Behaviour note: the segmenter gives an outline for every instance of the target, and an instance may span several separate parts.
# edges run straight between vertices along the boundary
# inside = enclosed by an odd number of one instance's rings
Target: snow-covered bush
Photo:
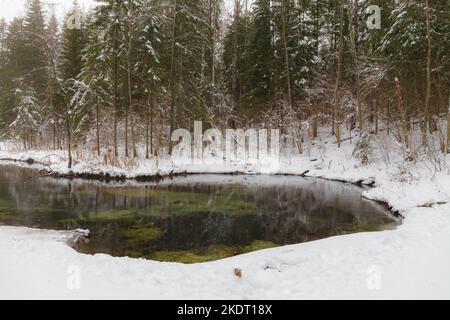
[[[15,117],[14,121],[9,126],[9,131],[11,136],[27,143],[31,143],[33,139],[37,137],[42,124],[42,110],[43,108],[33,89],[26,87],[22,88],[16,88],[15,93],[15,105],[14,109]]]
[[[353,156],[361,161],[363,165],[367,165],[369,162],[369,158],[373,152],[372,139],[371,135],[367,132],[362,132],[356,144],[355,148],[353,152]]]

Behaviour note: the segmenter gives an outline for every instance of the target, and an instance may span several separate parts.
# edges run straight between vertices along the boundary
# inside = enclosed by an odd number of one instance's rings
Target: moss
[[[167,199],[167,202],[155,204],[148,210],[144,210],[140,212],[140,215],[145,216],[157,216],[180,215],[184,215],[196,213],[212,213],[235,214],[255,214],[257,210],[256,204],[239,199],[228,199],[220,196],[214,199],[206,198],[194,199],[176,199],[171,198]]]
[[[137,213],[133,210],[122,210],[118,211],[110,210],[112,211],[93,212],[89,214],[87,220],[95,222],[112,221],[127,220],[136,218],[135,217],[135,213]]]
[[[125,254],[126,257],[135,258],[143,258],[144,254],[140,251],[130,251]]]
[[[9,220],[10,218],[16,214],[16,212],[10,209],[9,210],[1,208],[0,209],[0,221],[3,220]]]
[[[154,260],[166,262],[174,262],[190,264],[195,263],[200,263],[217,260],[233,256],[237,254],[236,250],[232,247],[215,245],[209,247],[205,250],[192,250],[170,251],[158,251],[149,256],[149,258]]]
[[[107,193],[121,196],[134,197],[145,197],[149,196],[152,191],[152,189],[148,189],[135,187],[119,187],[115,188],[107,188],[106,191]]]
[[[10,208],[14,206],[15,205],[11,202],[3,199],[0,199],[0,210],[7,208]]]
[[[183,188],[187,190],[182,192],[183,186],[182,186],[177,190],[171,190],[163,186],[161,187],[150,187],[146,188],[142,187],[111,187],[104,190],[108,193],[122,196],[133,197],[169,197],[173,199],[180,198],[185,199],[191,197],[208,197],[215,192],[229,196],[240,196],[252,194],[252,192],[248,189],[239,184],[228,184],[226,185],[219,185],[211,187],[212,192],[197,190],[192,189],[190,186]]]
[[[382,219],[378,220],[371,219],[361,224],[344,224],[340,226],[340,229],[345,233],[371,232],[385,230],[387,225],[393,221],[387,220]]]
[[[154,240],[162,236],[165,233],[159,228],[152,227],[146,226],[136,225],[127,229],[121,230],[121,234],[129,240],[136,241],[143,241]]]
[[[151,216],[182,215],[194,213],[212,213],[243,214],[251,214],[256,212],[256,203],[242,199],[242,195],[246,192],[242,188],[235,190],[231,189],[225,194],[215,194],[195,192],[190,191],[188,192],[173,191],[165,189],[147,189],[128,187],[126,188],[112,188],[108,189],[108,193],[132,197],[140,197],[149,198],[152,204],[151,209],[141,211],[139,215],[146,216]]]
[[[0,200],[0,220],[4,220],[10,218],[12,216],[17,214],[17,210],[14,205],[14,204],[7,200],[1,199]]]
[[[234,246],[216,245],[210,246],[205,249],[195,250],[167,251],[158,251],[149,256],[148,258],[159,261],[168,262],[174,262],[190,264],[195,263],[200,263],[218,260],[246,253],[269,248],[277,247],[278,244],[268,241],[255,240],[251,244],[242,246]]]
[[[280,246],[279,245],[273,242],[260,240],[256,240],[251,243],[251,244],[243,246],[240,247],[240,252],[242,253],[246,253],[260,250],[272,248]]]
[[[72,225],[74,224],[78,224],[87,220],[83,218],[64,218],[66,219],[62,219],[58,220],[58,224],[62,224],[63,225],[68,224]]]

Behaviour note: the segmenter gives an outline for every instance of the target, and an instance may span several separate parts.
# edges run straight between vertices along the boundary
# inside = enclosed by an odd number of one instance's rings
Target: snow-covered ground
[[[399,298],[450,299],[450,158],[424,156],[406,163],[400,153],[390,152],[384,141],[378,141],[378,148],[370,158],[370,165],[364,166],[352,157],[353,145],[347,140],[339,150],[330,140],[325,139],[306,149],[304,154],[281,160],[279,174],[301,174],[309,170],[308,176],[355,182],[374,183],[375,187],[364,192],[365,197],[386,202],[405,217],[403,224],[394,230],[371,233],[361,233],[330,238],[312,242],[261,251],[209,263],[189,265],[156,262],[139,259],[119,258],[99,254],[93,256],[80,254],[66,244],[70,236],[67,232],[40,230],[4,226],[0,228],[0,298],[113,299],[119,298],[152,299],[324,299],[332,298],[381,299]],[[72,171],[78,173],[105,173],[130,177],[175,172],[258,172],[254,167],[237,164],[226,167],[206,166],[176,167],[169,161],[150,161],[142,160],[124,167],[106,165],[100,160],[93,159],[77,162]],[[0,158],[31,159],[48,164],[53,172],[67,173],[64,154],[51,151],[14,151],[9,144],[3,143],[0,147]],[[242,278],[235,275],[235,269],[242,269]]]

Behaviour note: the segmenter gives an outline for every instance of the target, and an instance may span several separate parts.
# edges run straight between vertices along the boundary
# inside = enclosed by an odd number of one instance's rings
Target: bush
[[[363,165],[367,165],[369,162],[369,158],[371,155],[373,151],[372,142],[372,136],[367,132],[362,132],[356,144],[356,146],[353,152],[353,156],[358,159],[360,160]]]

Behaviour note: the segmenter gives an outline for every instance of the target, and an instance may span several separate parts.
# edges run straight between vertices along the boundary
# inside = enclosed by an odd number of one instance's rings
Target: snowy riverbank
[[[423,298],[450,298],[450,199],[449,158],[439,160],[440,170],[436,170],[437,163],[426,159],[404,164],[402,157],[391,154],[388,162],[380,151],[368,166],[363,166],[351,156],[353,147],[348,141],[339,151],[333,143],[323,143],[299,156],[282,161],[278,174],[300,174],[306,172],[310,176],[354,182],[374,182],[375,187],[365,192],[365,197],[386,202],[405,217],[403,224],[395,230],[372,233],[362,233],[335,237],[312,242],[261,251],[205,264],[186,265],[98,255],[92,256],[80,254],[66,245],[67,232],[39,230],[4,226],[0,228],[0,298],[16,298],[99,299],[103,298],[172,299],[213,299],[217,298],[258,299],[303,299],[354,298],[358,299]],[[74,172],[97,172],[133,176],[179,172],[232,172],[237,171],[251,173],[256,170],[238,164],[225,168],[174,168],[169,162],[143,161],[126,168],[118,168],[93,161],[79,162],[73,167]],[[0,149],[0,158],[31,159],[48,164],[54,172],[65,173],[64,155],[39,151],[19,152],[5,148],[4,143]],[[73,287],[73,276],[80,275],[79,289]],[[242,278],[238,278],[234,273],[235,268],[242,269]]]

